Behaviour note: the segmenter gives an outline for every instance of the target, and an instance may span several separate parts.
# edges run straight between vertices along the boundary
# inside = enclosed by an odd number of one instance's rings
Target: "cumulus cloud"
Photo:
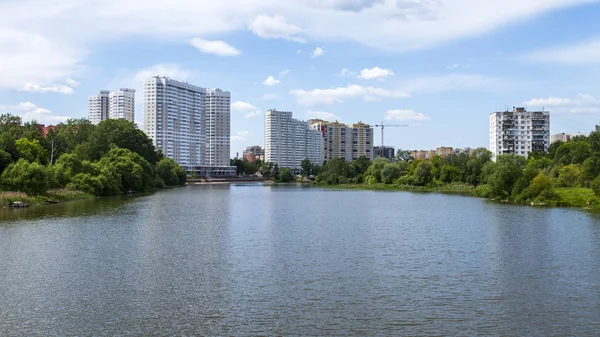
[[[322,48],[321,47],[317,47],[310,53],[310,57],[312,58],[316,58],[323,55],[326,51]]]
[[[65,81],[67,84],[68,85],[72,87],[76,87],[80,85],[80,82],[75,80],[71,78],[66,78]]]
[[[339,116],[335,114],[330,112],[310,110],[306,112],[306,115],[308,119],[320,119],[328,121],[340,121],[341,119]]]
[[[595,114],[600,113],[600,102],[594,96],[587,94],[578,94],[576,97],[572,98],[551,97],[543,98],[535,98],[522,103],[526,106],[532,106],[538,108],[544,108],[545,110],[549,110],[553,113],[568,114]]]
[[[180,66],[181,65],[170,63],[160,64],[153,65],[149,67],[138,70],[133,77],[131,85],[139,86],[146,80],[154,76],[165,76],[171,78],[175,80],[184,81],[190,78],[192,72]]]
[[[388,98],[405,98],[410,96],[408,93],[400,91],[393,91],[381,88],[360,86],[358,85],[347,85],[349,86],[329,89],[324,89],[304,90],[296,89],[289,92],[296,97],[299,104],[311,106],[318,105],[330,105],[343,103],[345,99],[356,98],[361,98],[365,100],[370,100]]]
[[[74,90],[70,87],[65,85],[53,85],[43,86],[36,84],[31,83],[27,83],[18,91],[23,91],[39,93],[43,93],[50,92],[68,94],[73,94]]]
[[[231,104],[231,109],[233,112],[244,113],[246,118],[252,118],[257,117],[261,115],[261,111],[255,106],[247,102],[239,101],[235,102]]]
[[[190,42],[193,46],[200,50],[202,53],[213,54],[221,56],[236,56],[241,54],[241,52],[227,43],[223,41],[211,41],[198,38],[193,38]]]
[[[240,142],[247,141],[249,137],[253,135],[251,132],[247,131],[241,131],[236,133],[236,135],[232,136],[231,137],[231,141],[236,142]]]
[[[313,7],[320,8],[334,9],[344,11],[355,11],[355,12],[370,8],[378,4],[382,4],[385,0],[304,0],[308,5]]]
[[[279,72],[280,77],[281,76],[285,76],[288,75],[291,71],[292,70],[286,69]]]
[[[379,79],[394,75],[394,72],[388,69],[384,69],[377,67],[373,67],[375,68],[361,70],[359,77],[358,75],[359,78],[368,80],[373,79]]]
[[[386,120],[393,120],[409,122],[419,122],[426,121],[430,119],[427,115],[409,109],[405,110],[399,109],[394,110],[388,110],[384,118]]]
[[[301,43],[305,43],[305,40],[295,35],[302,33],[302,29],[300,27],[287,23],[285,18],[277,15],[273,16],[263,15],[258,16],[249,26],[249,29],[258,36],[265,39],[272,39],[279,38]]]
[[[262,84],[268,86],[272,86],[276,85],[280,83],[280,81],[276,79],[272,76],[269,76],[268,78],[264,80]]]
[[[558,46],[543,50],[535,51],[525,55],[525,58],[537,62],[542,62],[563,64],[572,65],[581,65],[600,64],[600,37],[593,39],[566,45]]]
[[[30,102],[22,102],[17,105],[13,106],[7,105],[0,105],[0,111],[4,113],[12,113],[21,117],[23,121],[27,122],[35,120],[38,123],[49,125],[52,124],[57,124],[65,121],[70,117],[64,116],[54,115],[50,110],[40,107]]]

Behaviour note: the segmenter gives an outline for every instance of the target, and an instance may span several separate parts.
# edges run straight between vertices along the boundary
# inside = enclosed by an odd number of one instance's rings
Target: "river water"
[[[145,196],[81,201],[21,210],[0,210],[0,335],[204,335],[209,336],[288,335],[399,335],[456,336],[491,335],[516,336],[596,336],[600,334],[600,215],[579,210],[531,208],[490,203],[479,199],[460,196],[398,192],[347,191],[255,185],[188,186]]]

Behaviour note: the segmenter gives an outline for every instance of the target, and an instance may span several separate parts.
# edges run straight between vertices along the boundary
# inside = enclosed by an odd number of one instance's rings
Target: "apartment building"
[[[396,158],[395,149],[394,147],[385,146],[383,152],[381,147],[376,145],[373,149],[373,154],[375,158],[383,157],[393,162]]]
[[[108,119],[123,119],[134,123],[135,113],[135,90],[133,89],[122,88],[118,91],[111,92],[108,90],[102,90],[96,95],[89,96],[89,119],[92,124],[97,124]]]
[[[451,147],[439,147],[434,150],[415,150],[410,152],[410,156],[415,159],[420,160],[431,160],[433,157],[438,156],[442,158],[446,158],[455,153],[455,150]]]
[[[97,95],[89,96],[89,114],[88,118],[92,124],[96,125],[101,122],[109,118],[109,99],[110,91],[106,90],[101,90]]]
[[[568,142],[572,140],[573,138],[581,136],[585,137],[589,136],[589,133],[585,133],[579,132],[577,133],[562,133],[552,134],[550,137],[550,144],[551,144],[557,141]]]
[[[301,169],[301,162],[307,158],[313,163],[321,163],[323,156],[323,140],[321,134],[318,130],[310,128],[307,121],[298,120],[293,118],[292,112],[288,111],[280,111],[272,109],[265,112],[265,161],[278,164],[281,168],[289,168],[298,171]]]
[[[361,155],[369,159],[374,159],[373,148],[373,127],[368,124],[360,122],[349,125],[336,121],[330,122],[319,119],[312,119],[308,121],[311,129],[317,130],[321,133],[323,140],[323,154],[322,163],[334,158],[341,158],[347,161],[352,161],[358,159]]]
[[[160,76],[155,76],[145,81],[143,90],[144,94],[143,106],[145,131],[156,147],[169,157],[188,170],[198,166],[211,167],[229,167],[230,137],[230,93],[219,89],[208,89]]]
[[[243,152],[243,159],[245,159],[250,163],[255,162],[253,161],[259,160],[264,161],[265,157],[265,151],[259,146],[251,146],[246,148]]]
[[[108,118],[113,119],[123,119],[134,123],[135,111],[135,89],[120,88],[120,90],[109,93],[109,107]]]
[[[531,152],[543,152],[547,151],[550,141],[550,113],[547,111],[526,111],[526,109],[521,107],[514,107],[513,111],[497,112],[490,114],[489,121],[489,146],[495,160],[497,155],[506,154],[515,154],[521,156],[527,156]]]

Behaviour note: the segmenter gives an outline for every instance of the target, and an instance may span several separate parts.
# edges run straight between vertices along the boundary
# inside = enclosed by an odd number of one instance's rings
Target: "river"
[[[398,192],[349,191],[287,186],[248,185],[189,186],[142,196],[80,201],[21,210],[0,210],[0,335],[204,335],[209,336],[288,335],[422,335],[591,336],[600,333],[600,214],[571,209],[545,209],[491,203],[481,199],[451,195]]]

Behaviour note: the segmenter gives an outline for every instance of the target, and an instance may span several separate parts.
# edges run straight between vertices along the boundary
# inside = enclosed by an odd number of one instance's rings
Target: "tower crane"
[[[397,124],[396,125],[392,124],[384,124],[383,120],[380,125],[373,125],[376,127],[381,128],[381,157],[385,157],[384,137],[384,128],[387,127],[409,127],[409,125]]]

